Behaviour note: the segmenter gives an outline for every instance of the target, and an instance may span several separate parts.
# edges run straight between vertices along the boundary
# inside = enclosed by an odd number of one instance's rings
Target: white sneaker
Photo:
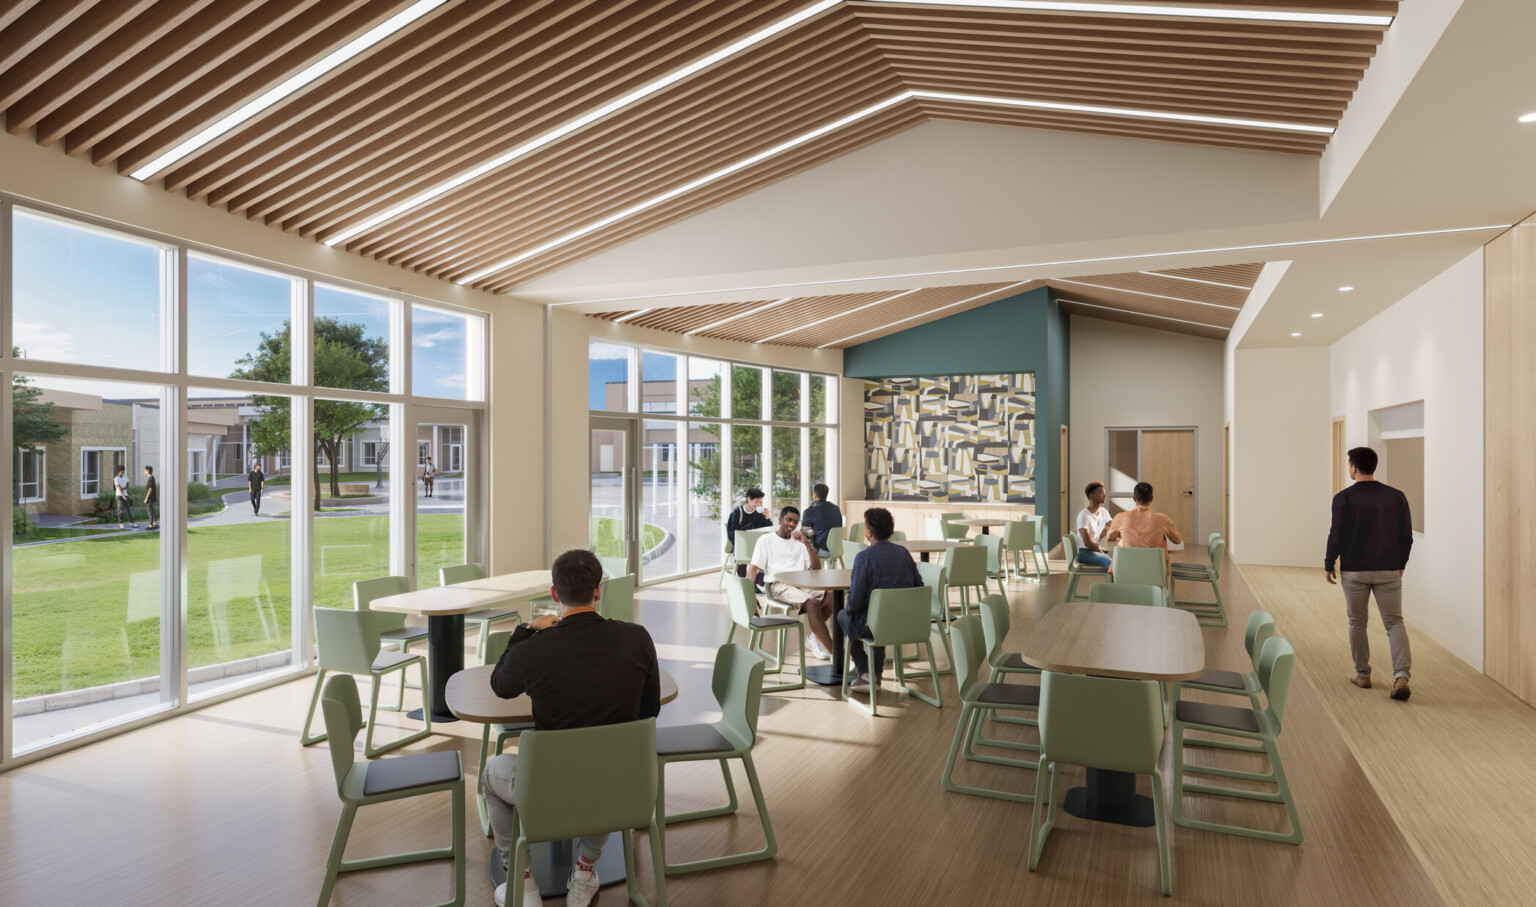
[[[567,907],[588,907],[597,893],[600,885],[600,881],[594,867],[593,871],[582,871],[573,866],[568,881],[566,899]]]
[[[868,693],[871,685],[868,675],[864,674],[858,674],[849,684],[850,692],[863,693]]]
[[[543,907],[542,897],[533,879],[529,876],[525,881],[523,903],[524,907]],[[503,883],[494,890],[494,900],[496,907],[506,907],[507,901],[507,883]]]
[[[827,649],[821,644],[818,638],[811,636],[808,642],[808,647],[812,656],[820,660],[831,661],[831,656]]]

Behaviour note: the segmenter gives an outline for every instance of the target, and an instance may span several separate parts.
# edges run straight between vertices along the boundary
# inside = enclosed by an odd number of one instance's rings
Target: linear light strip
[[[652,310],[651,308],[646,308],[627,313],[619,318],[614,319],[614,323],[621,323],[644,314]]]
[[[418,0],[413,4],[213,123],[131,173],[134,179],[147,181],[297,92],[441,6],[447,0]]]
[[[901,92],[891,97],[830,123],[750,156],[711,173],[610,215],[459,279],[454,282],[461,285],[473,282],[579,238],[709,184],[739,171],[882,111],[908,99],[910,92]]]
[[[735,314],[698,328],[685,332],[685,336],[690,336],[708,331],[742,318],[762,312],[793,299],[795,297],[785,297],[741,313]]]
[[[1000,289],[986,292],[934,309],[914,315],[831,342],[817,347],[819,349],[838,346],[849,341],[865,335],[890,328],[920,318],[929,317],[943,311],[996,294],[1003,294],[1034,281],[1024,280]]]
[[[767,343],[784,336],[804,331],[830,321],[845,317],[867,309],[903,298],[924,288],[919,287],[908,290],[844,311],[805,324],[797,325],[790,329],[763,339],[758,343]]]
[[[1089,303],[1058,297],[1058,302],[1122,314],[1163,320],[1193,325],[1231,332],[1231,327],[1140,312]]]
[[[435,199],[463,185],[672,85],[712,65],[763,42],[838,4],[841,0],[822,0],[808,7],[662,77],[630,93],[612,101],[481,164],[448,181],[433,187],[357,224],[324,241],[326,245],[334,246]]]
[[[1242,307],[1198,301],[1184,298],[1127,289],[1061,278],[1054,278],[1052,282],[1061,283],[1093,288],[1108,291],[1125,293],[1153,298],[1222,309],[1228,311],[1238,310]]]
[[[1136,272],[1145,275],[1227,288],[1248,292],[1252,290],[1251,286],[1238,285],[1171,274],[1166,272],[1141,270]]]
[[[1267,10],[1222,9],[1194,6],[1176,6],[1143,3],[1057,2],[1053,0],[869,0],[875,2],[960,7],[1009,9],[1014,10],[1077,13],[1107,13],[1119,15],[1219,19],[1347,25],[1391,26],[1394,17],[1387,15],[1350,14]]]
[[[1009,271],[1025,268],[1046,268],[1134,261],[1178,256],[1235,253],[1379,240],[1456,234],[1510,229],[1513,224],[1494,224],[1482,226],[1330,238],[1133,254],[988,266],[982,267],[913,272],[779,284],[720,288],[701,290],[549,303],[553,307],[565,306],[628,303],[651,299],[679,298],[698,295],[757,292],[765,290],[788,290],[800,287],[823,287],[840,284],[856,284],[879,280],[903,280]]]
[[[1327,135],[1332,135],[1336,129],[1332,127],[1272,121],[1191,114],[1055,102],[1037,101],[920,90],[911,90],[910,94],[914,97],[965,103],[975,103],[1031,109],[1054,110],[1113,116],[1119,116],[1253,128]]]

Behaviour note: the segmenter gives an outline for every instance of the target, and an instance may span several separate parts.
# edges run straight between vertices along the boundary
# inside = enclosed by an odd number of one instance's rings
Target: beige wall
[[[1073,315],[1070,327],[1071,348],[1068,510],[1075,526],[1076,513],[1085,505],[1081,489],[1090,481],[1107,481],[1106,427],[1196,427],[1196,540],[1203,540],[1211,531],[1222,531],[1223,485],[1223,343],[1218,341]],[[1149,380],[1127,380],[1126,375],[1147,376]]]

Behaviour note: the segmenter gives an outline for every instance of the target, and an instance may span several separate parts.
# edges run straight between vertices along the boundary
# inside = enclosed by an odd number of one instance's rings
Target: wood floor
[[[774,861],[671,878],[669,897],[677,905],[1038,903],[1058,905],[1161,904],[1154,832],[1061,817],[1037,873],[1027,872],[1029,806],[943,792],[938,781],[958,715],[953,677],[943,677],[944,710],[886,691],[874,720],[820,688],[766,695],[756,758],[781,850]],[[305,678],[0,775],[0,904],[313,904],[338,810],[326,744],[301,749],[296,736],[314,681]],[[1423,864],[1337,728],[1313,683],[1336,672],[1313,673],[1304,648],[1280,745],[1308,838],[1299,848],[1183,828],[1173,828],[1174,902],[1189,904],[1444,904]],[[709,689],[710,663],[726,627],[724,602],[711,577],[644,589],[637,609],[682,693],[662,714],[663,725],[709,719],[716,715]],[[447,840],[448,800],[443,796],[364,809],[353,831],[348,857],[432,846]],[[356,874],[339,882],[333,904],[423,904],[447,898],[450,870],[442,862]],[[668,854],[681,860],[760,845],[750,798],[739,815],[672,827]],[[1230,628],[1205,630],[1209,661],[1214,667],[1243,668],[1242,627],[1255,601],[1234,570],[1222,583],[1232,617]],[[1061,599],[1061,565],[1045,583],[1010,586],[1014,650],[1042,612]],[[703,805],[724,794],[717,772],[701,765],[669,770],[668,796],[673,810]],[[478,832],[470,799],[469,904],[491,903],[486,866],[492,844]],[[470,767],[478,757],[479,726],[455,722],[407,751],[459,749]],[[1285,821],[1274,805],[1199,800],[1190,811],[1275,824]],[[987,785],[1032,791],[1032,771],[966,764],[961,777]],[[1465,779],[1449,776],[1398,783],[1449,788]],[[1455,745],[1438,726],[1421,737],[1439,747]],[[622,904],[623,888],[607,888],[596,903]],[[408,720],[388,712],[381,724],[408,727]],[[1066,784],[1080,783],[1081,770],[1067,769]],[[642,891],[653,891],[650,874],[641,869]],[[1300,622],[1281,616],[1281,631]]]
[[[1364,692],[1346,682],[1353,672],[1341,592],[1324,582],[1318,569],[1244,566],[1239,570],[1296,649],[1301,667],[1353,753],[1447,902],[1468,905],[1533,903],[1536,899],[1536,865],[1529,856],[1536,837],[1536,777],[1532,771],[1536,742],[1536,710],[1409,625],[1413,657],[1412,697],[1407,704],[1390,702],[1383,685]],[[1390,677],[1389,647],[1377,614],[1371,614],[1369,636],[1376,677]]]

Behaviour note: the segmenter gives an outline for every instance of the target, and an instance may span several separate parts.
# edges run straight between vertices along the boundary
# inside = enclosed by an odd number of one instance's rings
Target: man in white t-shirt
[[[1099,482],[1092,482],[1084,490],[1089,504],[1078,515],[1076,524],[1080,542],[1077,560],[1082,564],[1107,568],[1111,566],[1111,557],[1099,547],[1111,520],[1111,515],[1104,505],[1106,494],[1104,485]]]
[[[748,577],[755,585],[761,573],[766,581],[766,591],[774,599],[799,608],[805,615],[812,632],[811,645],[812,653],[819,658],[828,660],[832,642],[827,623],[830,606],[823,591],[811,592],[777,581],[776,576],[781,573],[822,568],[821,562],[811,540],[797,530],[801,514],[795,506],[785,506],[781,511],[776,532],[759,538],[748,568]]]

